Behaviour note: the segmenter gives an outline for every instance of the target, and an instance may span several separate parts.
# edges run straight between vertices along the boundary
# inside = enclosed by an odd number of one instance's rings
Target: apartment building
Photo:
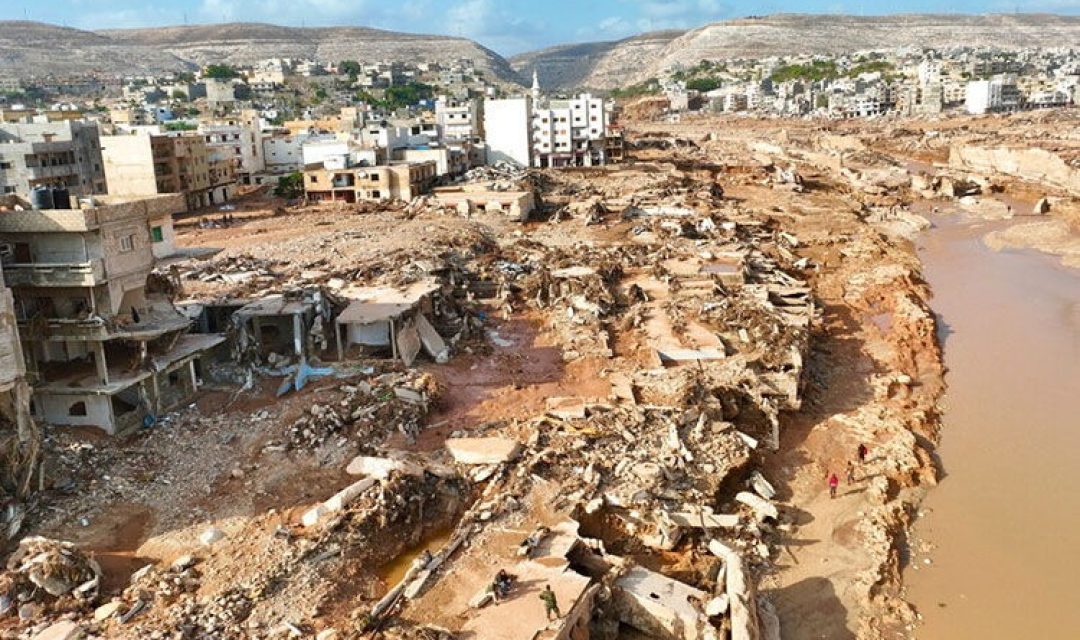
[[[304,186],[307,197],[314,201],[339,201],[346,202],[402,200],[407,202],[418,196],[429,192],[434,184],[436,176],[436,163],[432,161],[406,162],[375,166],[346,166],[331,168],[323,164],[307,165],[304,174]]]
[[[217,335],[187,335],[190,321],[175,310],[160,279],[151,277],[156,245],[169,242],[172,215],[186,208],[183,195],[173,194],[132,200],[104,197],[98,205],[81,209],[8,212],[0,216],[0,246],[4,273],[13,294],[15,314],[27,376],[33,387],[33,416],[55,425],[96,426],[113,435],[151,424],[163,413],[190,399],[198,388],[204,357],[225,338]]]
[[[60,121],[33,123],[0,123],[0,192],[28,198],[31,191],[38,186],[65,187],[72,195],[81,196],[106,193],[107,187],[98,128],[96,124],[82,121]]]
[[[202,135],[156,134],[137,132],[133,134],[100,137],[110,195],[133,197],[173,193],[183,193],[188,210],[224,203],[232,197],[236,183],[235,163],[232,158],[219,151],[211,151]]]
[[[255,110],[244,110],[238,117],[200,123],[198,131],[203,137],[210,153],[226,160],[232,164],[237,180],[245,184],[250,184],[252,175],[266,170],[260,118]]]
[[[605,164],[606,113],[603,99],[589,94],[583,94],[568,100],[551,100],[546,107],[534,108],[532,118],[532,155],[533,165],[538,167],[593,166]]]
[[[472,99],[459,99],[447,96],[442,96],[436,102],[435,109],[436,123],[441,131],[442,139],[458,141],[482,139],[484,135],[483,118],[483,101]]]
[[[965,108],[969,114],[983,114],[993,112],[1015,111],[1022,107],[1022,97],[1017,85],[1016,76],[1004,75],[988,80],[981,80],[968,83],[966,93]]]

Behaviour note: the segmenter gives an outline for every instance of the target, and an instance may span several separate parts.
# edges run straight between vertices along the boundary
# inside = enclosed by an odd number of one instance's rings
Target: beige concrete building
[[[210,151],[202,135],[153,135],[141,132],[131,135],[102,136],[101,141],[106,177],[109,182],[109,193],[114,196],[135,197],[173,193],[183,194],[188,210],[224,203],[232,197],[236,182],[236,167],[231,158],[221,153]]]
[[[434,183],[436,175],[436,165],[434,161],[426,161],[374,166],[331,169],[322,164],[306,166],[304,173],[304,184],[307,197],[315,201],[341,201],[345,202],[398,200],[409,201],[421,194],[429,192]]]
[[[14,211],[0,215],[0,241],[5,275],[14,295],[14,312],[28,379],[34,384],[33,414],[52,424],[96,426],[114,434],[154,422],[159,415],[191,397],[197,389],[202,358],[225,338],[212,335],[186,335],[191,322],[175,310],[160,279],[150,277],[156,254],[166,254],[172,214],[185,210],[184,196],[177,194],[131,200],[104,198],[97,206],[71,210]]]

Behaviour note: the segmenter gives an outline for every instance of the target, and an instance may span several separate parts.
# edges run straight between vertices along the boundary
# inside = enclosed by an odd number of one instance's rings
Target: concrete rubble
[[[11,621],[27,639],[65,618],[90,637],[351,638],[375,631],[387,638],[620,637],[755,640],[773,640],[801,611],[792,582],[818,579],[820,531],[824,473],[841,470],[857,443],[870,442],[883,461],[861,491],[841,498],[861,517],[840,534],[860,561],[827,577],[859,626],[853,638],[878,638],[914,618],[901,599],[897,546],[921,490],[932,484],[941,369],[933,315],[910,243],[941,207],[1000,207],[1009,182],[978,167],[1005,161],[999,154],[950,153],[947,141],[885,128],[875,137],[795,121],[723,128],[690,122],[650,126],[628,133],[628,163],[579,171],[526,170],[500,165],[474,170],[441,194],[386,206],[319,204],[247,220],[240,239],[225,229],[181,229],[180,241],[222,249],[211,258],[179,262],[166,271],[194,331],[226,337],[217,358],[199,371],[206,393],[125,444],[86,442],[69,433],[51,436],[54,513],[36,514],[27,529],[74,541],[29,548],[26,556],[70,560],[78,571],[44,591],[20,561],[6,571]],[[1072,205],[1060,191],[1046,188],[1023,209],[1051,219]],[[93,589],[91,552],[122,553],[140,566],[107,569]],[[562,617],[549,622],[538,595],[550,584]],[[490,585],[500,568],[513,576],[508,597],[496,599]],[[29,620],[14,621],[29,592],[34,604],[49,604]],[[528,193],[528,217],[495,197]],[[121,529],[137,532],[111,546],[101,542]]]

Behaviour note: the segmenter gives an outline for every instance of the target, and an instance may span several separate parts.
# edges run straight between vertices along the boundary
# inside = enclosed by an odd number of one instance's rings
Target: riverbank
[[[1031,251],[996,251],[984,246],[985,224],[950,216],[936,220],[936,228],[920,238],[920,256],[934,295],[932,306],[939,316],[949,383],[940,453],[944,466],[943,482],[924,502],[914,530],[911,561],[905,575],[908,596],[924,618],[917,637],[928,640],[963,638],[1072,638],[1080,627],[1080,615],[1074,604],[1080,507],[1075,499],[1080,484],[1074,472],[1080,462],[1075,416],[1080,414],[1080,272],[1060,266],[1052,257]],[[990,234],[1005,235],[1026,223],[1018,222]]]

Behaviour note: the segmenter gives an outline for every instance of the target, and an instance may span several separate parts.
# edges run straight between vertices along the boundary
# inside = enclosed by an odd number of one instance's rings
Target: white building
[[[607,136],[607,112],[604,106],[604,99],[584,94],[565,100],[550,100],[546,106],[541,106],[540,95],[540,83],[534,70],[532,79],[532,165],[543,167],[566,166],[593,166],[605,163],[604,141]]]
[[[479,100],[460,100],[446,96],[442,96],[435,102],[436,124],[441,128],[444,140],[472,140],[483,137],[483,102]]]
[[[969,114],[984,114],[990,112],[1017,110],[1021,105],[1020,95],[1016,83],[1015,77],[1009,76],[1000,76],[990,80],[969,81],[966,92],[965,107]]]
[[[266,171],[261,126],[261,120],[259,114],[253,110],[245,110],[240,117],[226,120],[203,123],[199,125],[199,133],[204,136],[207,146],[210,150],[219,152],[222,156],[230,159],[234,165],[237,178],[242,182],[250,184],[250,175]]]
[[[606,114],[603,100],[586,93],[568,100],[551,100],[545,108],[535,108],[533,114],[533,165],[539,167],[582,166],[593,166],[605,163],[604,144],[606,136]]]
[[[503,161],[526,167],[532,164],[532,147],[530,133],[530,125],[533,108],[532,99],[528,97],[511,98],[485,101],[483,118],[484,128],[488,148],[487,152],[488,162],[493,163]]]

